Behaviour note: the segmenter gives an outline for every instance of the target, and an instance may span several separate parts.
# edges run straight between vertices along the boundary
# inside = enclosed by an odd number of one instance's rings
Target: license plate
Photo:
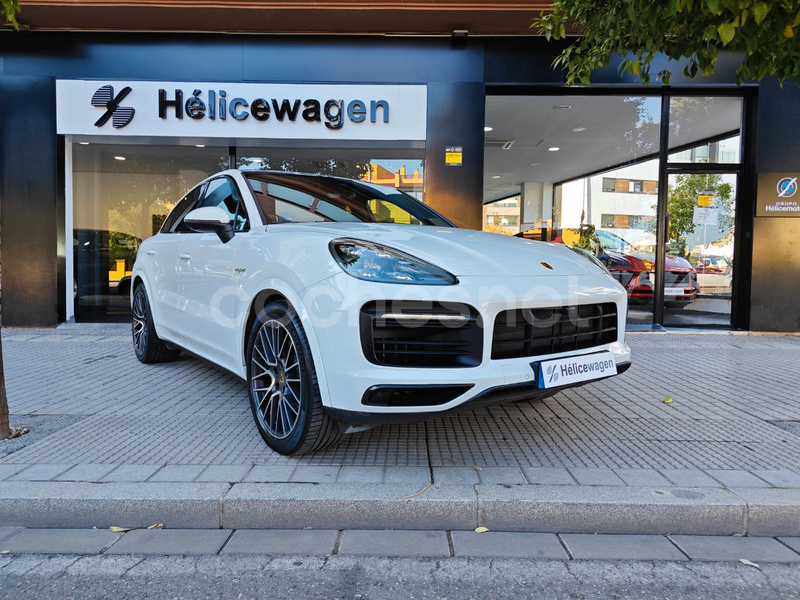
[[[678,296],[687,295],[687,293],[684,288],[665,288],[665,296]]]
[[[608,351],[590,354],[575,356],[547,361],[539,362],[539,376],[538,383],[540,389],[552,388],[617,375],[617,369],[614,354]]]

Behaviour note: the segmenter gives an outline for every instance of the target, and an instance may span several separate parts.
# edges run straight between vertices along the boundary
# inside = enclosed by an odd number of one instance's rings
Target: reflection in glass
[[[398,158],[382,159],[365,156],[362,151],[318,151],[318,154],[336,155],[335,158],[309,157],[309,150],[288,152],[284,149],[272,149],[268,155],[241,156],[237,157],[237,168],[246,171],[260,171],[267,170],[317,174],[356,179],[402,190],[422,201],[424,185],[424,171],[423,160],[411,158]]]
[[[520,231],[520,220],[521,214],[520,195],[515,197],[483,205],[483,225],[482,230],[486,232],[497,233],[508,235],[517,235]]]
[[[705,142],[677,152],[670,153],[669,158],[669,162],[690,163],[718,163],[735,164],[741,162],[740,157],[740,135],[735,135],[721,140]]]
[[[731,163],[740,162],[738,135],[741,129],[743,100],[738,97],[688,97],[672,96],[670,101],[669,143],[670,162],[688,162]],[[681,151],[691,151],[688,155]]]
[[[228,148],[205,148],[170,146],[136,146],[101,144],[77,145],[73,145],[73,235],[75,316],[77,321],[109,317],[128,318],[130,312],[129,299],[131,270],[141,241],[157,233],[170,210],[186,191],[209,175],[228,167]]]
[[[589,250],[603,263],[628,292],[629,308],[627,321],[629,325],[650,325],[653,320],[655,226],[658,195],[658,160],[650,160],[638,164],[612,170],[557,186],[558,210],[553,213],[561,227],[554,231],[554,240]]]
[[[736,176],[731,174],[678,174],[669,176],[668,195],[668,252],[674,260],[684,261],[692,270],[694,292],[690,294],[688,288],[671,281],[668,274],[665,289],[665,325],[730,325],[731,301],[734,257],[734,231]]]

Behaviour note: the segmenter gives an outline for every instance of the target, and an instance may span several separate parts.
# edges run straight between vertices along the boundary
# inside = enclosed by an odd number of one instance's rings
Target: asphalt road
[[[503,559],[396,559],[335,556],[326,558],[297,556],[200,557],[74,556],[9,555],[0,558],[0,599],[104,599],[147,598],[194,599],[199,598],[293,600],[375,600],[388,599],[421,600],[517,599],[522,598],[553,599],[659,599],[695,598],[728,600],[768,598],[772,600],[800,598],[800,569],[797,565],[765,564],[755,567],[737,563],[622,561],[558,561]]]

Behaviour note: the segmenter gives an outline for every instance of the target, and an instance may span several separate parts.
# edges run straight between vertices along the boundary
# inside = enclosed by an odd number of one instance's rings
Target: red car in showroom
[[[602,251],[598,256],[612,274],[627,290],[631,304],[647,304],[653,301],[655,277],[655,257],[651,254],[637,251],[632,244],[611,232],[596,230],[595,234],[600,241]],[[683,308],[695,299],[699,291],[696,271],[686,259],[668,254],[665,258],[665,306],[672,308]]]
[[[630,305],[646,305],[652,303],[654,295],[655,273],[655,259],[653,254],[639,251],[629,242],[617,235],[608,231],[596,230],[592,233],[600,243],[596,256],[606,267],[613,277],[617,279],[627,291]],[[665,305],[669,308],[684,308],[696,298],[699,290],[696,271],[686,259],[677,256],[667,255],[665,259]],[[581,229],[563,229],[553,241],[573,245],[581,238]],[[532,230],[518,234],[519,237],[533,237],[539,233]]]

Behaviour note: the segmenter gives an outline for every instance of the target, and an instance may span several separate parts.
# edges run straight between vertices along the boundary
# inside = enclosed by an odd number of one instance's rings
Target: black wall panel
[[[750,328],[754,330],[781,331],[800,331],[800,229],[800,218],[756,217],[753,238],[753,268],[752,272]],[[800,88],[794,83],[787,83],[781,88],[777,82],[766,80],[759,85],[755,162],[758,173],[800,173]]]
[[[758,118],[758,126],[756,150],[756,171],[761,172],[800,172],[800,86],[792,82],[788,82],[781,88],[777,82],[768,80],[761,83],[759,87]]]
[[[57,322],[58,295],[57,286],[57,174],[55,108],[55,84],[51,78],[0,77],[0,114],[3,120],[0,135],[0,207],[2,223],[1,241],[2,253],[2,322],[4,326],[54,326]]]
[[[484,150],[485,90],[483,83],[433,84],[428,85],[428,120],[426,140],[426,157],[425,198],[427,203],[460,226],[481,230]],[[463,147],[463,166],[448,166],[445,162],[445,149],[450,146]]]
[[[457,81],[483,81],[482,44],[470,40],[466,45],[454,46],[449,39],[408,39],[373,37],[278,37],[180,34],[172,35],[61,33],[33,32],[3,35],[0,39],[0,54],[5,57],[5,75],[38,75],[69,79],[123,79],[194,81],[250,81],[414,83]]]
[[[800,331],[800,250],[800,218],[761,217],[755,218],[750,328],[759,331]]]

